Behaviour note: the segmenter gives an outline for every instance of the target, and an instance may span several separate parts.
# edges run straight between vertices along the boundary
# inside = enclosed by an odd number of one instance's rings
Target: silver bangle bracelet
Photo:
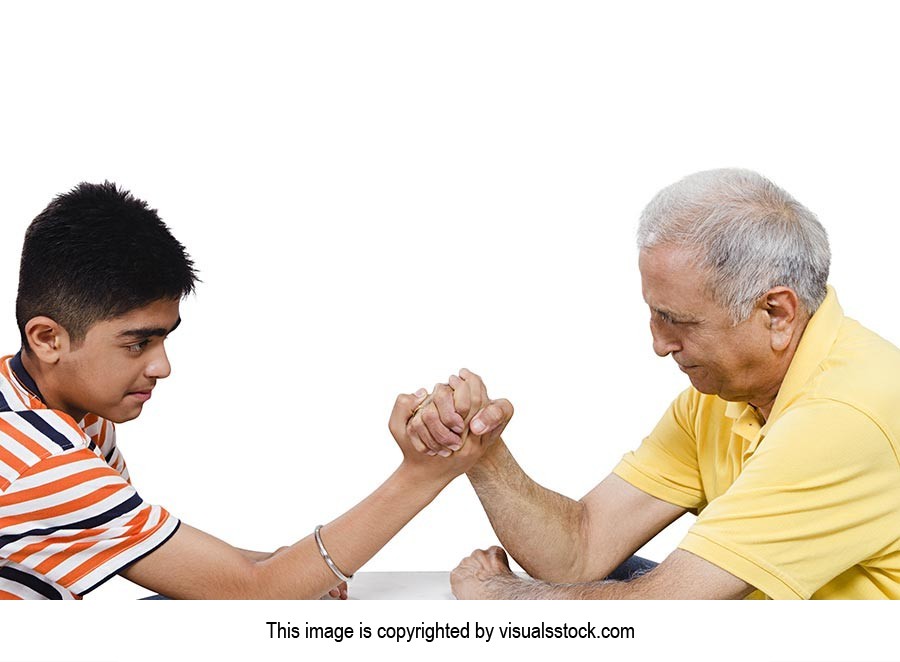
[[[314,535],[320,554],[330,569],[339,580],[346,582],[352,579],[353,575],[346,575],[338,569],[325,548],[321,536],[320,531],[323,527],[323,525],[317,525],[314,531]]]

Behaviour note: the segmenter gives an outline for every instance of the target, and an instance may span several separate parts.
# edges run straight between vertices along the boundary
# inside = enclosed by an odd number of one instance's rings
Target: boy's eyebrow
[[[126,330],[119,333],[117,337],[131,337],[135,338],[152,337],[156,336],[161,337],[165,337],[176,329],[181,324],[181,319],[180,316],[173,326],[169,329],[161,327],[148,327]]]

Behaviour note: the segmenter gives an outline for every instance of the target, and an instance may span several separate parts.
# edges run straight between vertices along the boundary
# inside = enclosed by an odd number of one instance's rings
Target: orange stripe
[[[103,533],[104,529],[95,528],[91,529],[82,530],[75,534],[57,537],[49,537],[34,543],[29,544],[8,557],[11,562],[22,563],[31,555],[40,551],[53,544],[70,542],[78,540]]]
[[[5,357],[0,364],[0,370],[7,381],[11,383],[13,390],[22,402],[24,403],[17,387],[18,381],[12,374],[12,372],[8,365],[8,360],[13,357]],[[22,389],[26,391],[26,396],[29,401],[26,406],[31,409],[46,409],[46,405],[37,398],[28,393],[26,389]]]
[[[9,592],[0,589],[0,600],[23,600],[23,598],[19,596]]]
[[[57,493],[74,486],[96,478],[112,475],[121,478],[115,471],[107,467],[94,467],[62,477],[56,480],[0,497],[0,507],[23,503],[41,498]]]
[[[35,571],[45,575],[60,564],[70,558],[98,544],[100,540],[92,540],[72,544],[63,550],[52,555],[34,567]]]
[[[90,529],[72,535],[52,538],[29,545],[9,557],[11,561],[22,563],[29,556],[44,549],[52,544],[58,543],[73,542],[86,537],[102,534],[106,529]],[[101,542],[101,540],[93,540],[74,544],[48,557],[33,569],[38,572],[45,575],[65,560]],[[122,535],[123,538],[137,537],[138,540],[143,540],[147,535],[140,532],[148,520],[152,506],[147,506],[126,525],[127,529]],[[160,523],[164,522],[169,515],[163,510],[164,516]]]
[[[7,449],[1,446],[0,447],[0,461],[4,462],[17,473],[20,474],[27,470],[28,465]]]
[[[67,464],[85,460],[96,460],[98,456],[87,448],[81,448],[76,450],[66,452],[61,454],[49,456],[43,459],[40,463],[33,465],[29,471],[22,476],[34,476],[42,472],[50,470]]]
[[[119,491],[129,488],[126,483],[114,485],[109,485],[99,488],[88,494],[73,500],[38,510],[0,518],[0,529],[6,527],[44,519],[62,516],[98,503]]]
[[[4,491],[9,487],[11,483],[7,480],[4,478],[0,477],[0,490]]]
[[[131,519],[126,525],[131,530],[138,530],[143,529],[149,520],[150,515],[152,511],[152,506],[144,508]],[[168,513],[163,509],[161,508],[161,521],[164,521],[168,517]]]
[[[43,458],[50,455],[50,451],[42,446],[38,443],[4,420],[0,418],[0,431],[14,439],[38,457]]]
[[[145,535],[131,537],[114,546],[103,552],[97,554],[93,556],[61,578],[58,582],[64,586],[69,586],[82,578],[111,559],[128,549],[152,536],[167,522],[168,517],[164,517],[152,530],[146,532]]]

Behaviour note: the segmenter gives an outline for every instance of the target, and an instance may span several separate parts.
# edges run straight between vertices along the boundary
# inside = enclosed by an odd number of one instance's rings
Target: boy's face
[[[81,343],[62,353],[56,371],[54,404],[68,413],[77,421],[89,412],[118,423],[137,418],[158,380],[170,375],[170,366],[164,347],[165,338],[180,322],[179,299],[157,301],[119,317],[97,323],[90,327]]]

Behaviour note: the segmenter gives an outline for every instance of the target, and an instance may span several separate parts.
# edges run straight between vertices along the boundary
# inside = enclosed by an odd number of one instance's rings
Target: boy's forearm
[[[339,571],[348,576],[356,572],[387,543],[417,514],[435,498],[450,480],[426,475],[402,464],[380,487],[353,508],[322,528],[320,534],[326,550]],[[267,558],[256,563],[258,577],[272,597],[297,598],[314,598],[324,594],[340,582],[321,555],[312,534],[292,545],[281,549]]]

